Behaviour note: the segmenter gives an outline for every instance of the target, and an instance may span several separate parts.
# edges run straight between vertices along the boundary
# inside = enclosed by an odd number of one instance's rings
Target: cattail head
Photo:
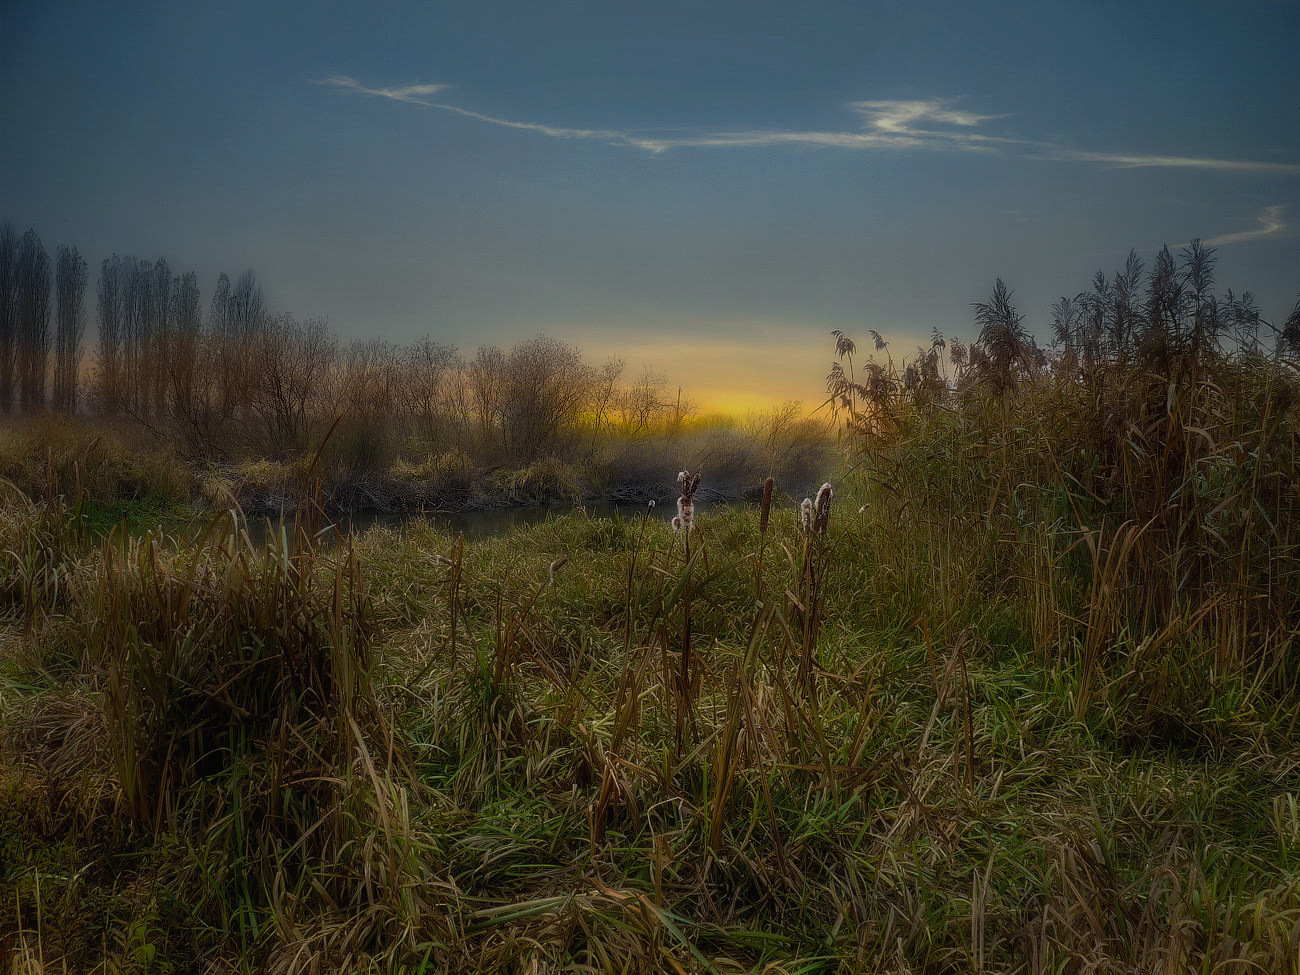
[[[557,573],[568,562],[568,555],[559,558],[550,563],[548,571],[549,582],[554,585]]]
[[[689,471],[681,471],[678,476],[681,493],[677,502],[678,516],[674,521],[674,527],[688,532],[692,529],[694,510],[693,497],[700,481],[700,474],[691,475]]]
[[[682,529],[682,520],[680,516],[675,516],[671,521],[671,525],[675,532]]]
[[[688,502],[691,502],[700,482],[700,474],[693,475],[688,471],[681,471],[678,475],[677,481],[680,486],[682,498]]]
[[[805,498],[800,506],[801,524],[802,531],[806,534],[810,534],[813,529],[813,502],[811,498]]]
[[[768,526],[772,496],[774,487],[774,477],[770,476],[765,479],[760,512],[760,534],[765,534]]]
[[[829,483],[823,483],[817,494],[815,504],[815,531],[824,534],[828,526],[831,503],[833,496],[833,491]]]

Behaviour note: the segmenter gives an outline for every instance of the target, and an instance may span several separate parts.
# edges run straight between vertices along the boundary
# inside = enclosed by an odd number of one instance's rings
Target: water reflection
[[[359,534],[373,527],[399,528],[413,521],[423,521],[440,530],[473,538],[481,538],[536,524],[574,512],[584,511],[590,518],[639,519],[647,512],[646,505],[592,502],[578,505],[549,504],[446,512],[358,512],[328,520],[333,531],[326,530],[323,535],[336,538],[349,532]],[[283,530],[291,533],[293,526],[292,512],[280,516],[248,518],[248,529],[251,539],[259,545]],[[698,515],[736,505],[751,506],[750,502],[739,501],[725,502],[698,501],[696,505]],[[657,503],[650,511],[650,517],[667,522],[676,514],[675,502]]]

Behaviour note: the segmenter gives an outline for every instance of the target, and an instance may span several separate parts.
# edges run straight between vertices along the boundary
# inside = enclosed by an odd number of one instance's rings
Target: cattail
[[[770,509],[774,485],[774,477],[770,476],[765,479],[760,512],[760,534],[765,534],[769,521]]]
[[[828,526],[831,503],[833,496],[833,491],[829,483],[824,483],[817,493],[815,505],[815,531],[824,534]]]
[[[694,507],[692,501],[683,496],[678,499],[677,504],[678,515],[675,521],[678,527],[689,532],[693,526],[693,517]]]
[[[811,498],[805,498],[801,504],[800,508],[801,520],[801,527],[804,534],[811,534],[813,527],[813,502]]]
[[[673,520],[673,527],[689,533],[693,526],[694,507],[693,497],[700,481],[700,474],[691,475],[688,471],[680,471],[678,477],[678,482],[681,487],[681,494],[677,502],[678,517]]]
[[[682,520],[680,516],[675,516],[671,521],[672,528],[676,531],[680,530],[682,526]]]
[[[549,581],[552,586],[555,582],[557,572],[568,562],[568,555],[559,558],[550,563],[548,571]]]

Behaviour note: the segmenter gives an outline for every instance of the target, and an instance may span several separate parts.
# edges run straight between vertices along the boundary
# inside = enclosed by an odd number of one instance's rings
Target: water
[[[572,512],[583,511],[591,518],[640,519],[647,509],[645,504],[624,504],[609,502],[590,502],[580,505],[546,504],[441,512],[357,512],[325,521],[335,537],[350,531],[358,535],[372,527],[398,528],[413,520],[425,521],[436,528],[454,534],[463,534],[468,538],[483,538],[540,523]],[[291,532],[293,525],[293,514],[250,517],[248,523],[249,535],[255,543],[261,544],[283,527]],[[702,515],[731,506],[757,506],[754,502],[739,501],[725,502],[696,501],[696,513]],[[650,517],[667,522],[676,515],[675,501],[658,503],[650,511]]]

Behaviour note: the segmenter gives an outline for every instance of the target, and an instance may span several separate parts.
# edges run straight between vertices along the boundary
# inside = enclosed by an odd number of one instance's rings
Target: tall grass
[[[444,972],[1294,972],[1300,946],[1300,708],[1293,680],[1300,595],[1295,518],[1300,389],[1289,360],[1195,347],[1193,357],[1090,354],[1088,368],[983,344],[944,381],[937,342],[915,363],[849,362],[853,343],[841,334],[840,406],[848,418],[852,466],[802,508],[781,502],[769,479],[761,510],[694,511],[695,475],[681,477],[680,530],[649,516],[597,520],[579,512],[473,543],[420,522],[320,545],[319,505],[303,504],[293,527],[254,546],[236,510],[218,517],[198,541],[117,533],[101,543],[65,527],[64,501],[10,495],[4,511],[6,622],[0,629],[0,880],[0,946],[15,969]],[[1006,291],[988,304],[997,342],[1017,342]]]
[[[952,347],[953,376],[943,379],[945,341],[940,336],[909,365],[898,369],[879,335],[875,357],[851,380],[838,363],[828,382],[853,442],[857,474],[880,561],[906,577],[911,597],[901,611],[933,620],[948,634],[980,615],[1013,620],[1044,660],[1080,668],[1074,703],[1079,718],[1095,707],[1111,709],[1125,736],[1156,736],[1213,744],[1218,733],[1198,720],[1190,728],[1173,702],[1186,695],[1203,702],[1232,685],[1251,703],[1266,698],[1293,714],[1298,704],[1290,674],[1300,662],[1300,536],[1295,528],[1300,510],[1300,377],[1286,341],[1265,355],[1254,336],[1261,324],[1248,299],[1202,295],[1209,268],[1204,250],[1190,249],[1181,285],[1154,274],[1146,312],[1127,306],[1117,319],[1111,286],[1098,278],[1111,303],[1083,295],[1096,313],[1096,329],[1058,308],[1062,353],[1048,357],[1024,334],[1001,281],[990,303],[977,305],[984,326],[977,344]],[[1120,287],[1134,287],[1142,265],[1132,256]],[[841,335],[839,354],[851,364],[854,344]],[[1174,271],[1164,252],[1156,265]]]
[[[321,550],[309,521],[258,550],[228,516],[200,544],[118,537],[76,553],[72,599],[28,640],[58,641],[78,666],[45,678],[12,660],[5,670],[4,878],[15,894],[0,921],[20,959],[144,972],[161,959],[181,969],[211,958],[233,969],[291,971],[663,970],[1087,971],[1094,967],[1286,971],[1300,909],[1294,799],[1300,790],[1294,746],[1266,730],[1294,712],[1273,695],[1214,704],[1234,734],[1231,753],[1122,742],[1094,706],[1077,719],[1080,660],[1042,655],[1005,615],[1006,605],[968,605],[965,616],[899,617],[915,580],[889,572],[871,543],[877,517],[842,495],[824,533],[805,534],[792,505],[757,511],[698,516],[688,561],[682,537],[656,519],[600,520],[574,515],[473,545],[417,524]],[[693,654],[689,682],[680,680],[687,572]],[[1204,722],[1201,702],[1169,696],[1169,713]]]

